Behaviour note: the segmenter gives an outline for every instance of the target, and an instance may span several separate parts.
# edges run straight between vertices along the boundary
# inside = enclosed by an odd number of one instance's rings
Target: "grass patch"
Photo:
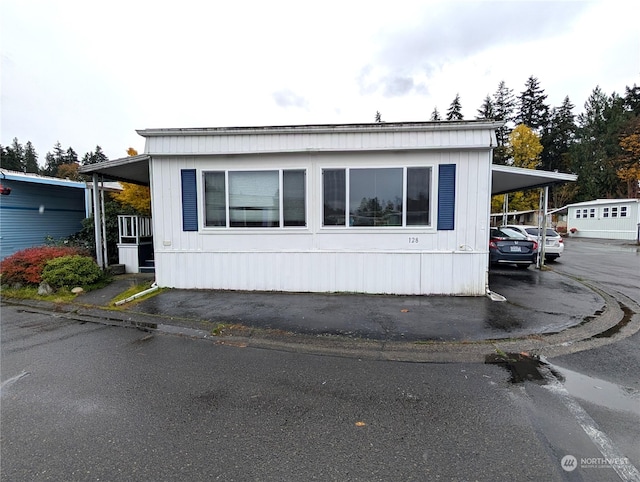
[[[38,295],[38,287],[32,286],[27,286],[16,289],[10,288],[3,288],[1,291],[2,297],[10,299],[19,299],[23,300],[28,299],[46,301],[57,303],[67,303],[73,301],[77,295],[73,293],[67,288],[63,288],[49,295]]]

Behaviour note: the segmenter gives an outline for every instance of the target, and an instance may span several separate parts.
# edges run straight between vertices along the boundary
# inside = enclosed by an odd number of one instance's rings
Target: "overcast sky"
[[[320,1],[124,0],[2,0],[0,8],[2,63],[1,108],[1,144],[8,145],[16,136],[22,144],[32,140],[42,165],[46,154],[58,140],[64,148],[73,147],[80,156],[99,145],[110,159],[125,157],[128,146],[144,152],[144,140],[134,129],[373,122],[377,110],[387,122],[428,120],[435,106],[443,115],[458,92],[466,119],[473,119],[486,94],[493,94],[502,79],[518,96],[530,75],[537,77],[551,107],[560,105],[567,94],[579,113],[592,90],[599,85],[606,94],[623,93],[626,86],[640,83],[640,1],[430,1],[326,0]]]

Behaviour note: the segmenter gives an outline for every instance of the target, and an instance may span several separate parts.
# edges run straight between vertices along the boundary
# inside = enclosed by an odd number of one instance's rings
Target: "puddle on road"
[[[617,411],[625,411],[640,415],[640,390],[622,386],[600,379],[588,376],[571,370],[550,364],[542,358],[522,353],[500,353],[485,356],[485,363],[499,365],[511,373],[510,383],[520,383],[528,381],[543,385],[552,381],[552,377],[556,378],[572,396],[591,403]]]
[[[612,327],[605,331],[601,333],[594,335],[593,338],[610,338],[616,334],[630,322],[635,312],[625,305],[619,302],[619,305],[623,312],[623,317],[621,321]]]

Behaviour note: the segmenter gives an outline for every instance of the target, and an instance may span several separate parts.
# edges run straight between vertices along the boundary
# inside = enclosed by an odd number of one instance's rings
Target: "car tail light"
[[[563,239],[561,238],[557,241],[562,244],[563,243]]]
[[[538,250],[538,243],[535,241],[533,241],[533,250],[536,251]]]
[[[490,249],[491,248],[497,249],[497,245],[495,241],[494,240],[490,240],[489,245]]]

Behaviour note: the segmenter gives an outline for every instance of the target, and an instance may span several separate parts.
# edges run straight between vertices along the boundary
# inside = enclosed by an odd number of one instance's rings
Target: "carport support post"
[[[102,235],[102,219],[103,215],[99,191],[98,178],[98,174],[93,172],[93,189],[94,223],[95,251],[97,264],[102,269],[106,268],[103,256]]]
[[[541,243],[539,265],[541,269],[545,263],[546,247],[546,233],[547,221],[548,203],[548,199],[549,187],[545,185],[543,193],[542,211],[543,215],[542,220],[540,225],[540,229],[541,237],[539,238]]]

